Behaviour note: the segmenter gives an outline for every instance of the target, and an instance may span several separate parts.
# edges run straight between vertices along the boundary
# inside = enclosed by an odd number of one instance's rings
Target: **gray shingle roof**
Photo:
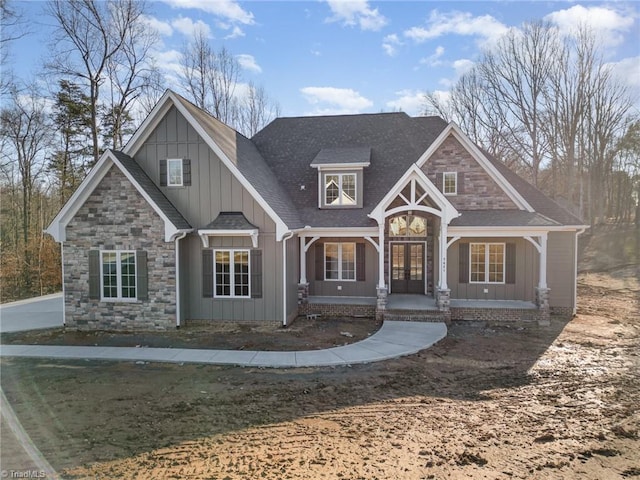
[[[453,220],[450,225],[453,226],[526,226],[530,227],[539,226],[556,226],[560,224],[538,213],[519,210],[467,210],[465,211],[460,211],[461,216]]]
[[[248,230],[257,229],[257,227],[248,221],[242,212],[221,212],[214,220],[204,227],[200,228],[200,230]]]
[[[376,222],[368,218],[368,214],[437,137],[448,124],[439,117],[412,118],[403,113],[281,118],[275,120],[254,136],[252,140],[298,209],[299,214],[305,225],[317,227],[342,227],[375,226]],[[364,171],[363,209],[318,209],[318,177],[316,169],[309,166],[322,149],[344,149],[348,148],[371,149],[371,164]]]
[[[175,227],[180,230],[188,230],[192,229],[191,225],[186,221],[182,215],[147,175],[135,160],[122,152],[111,150],[111,152],[141,187]]]
[[[275,172],[271,170],[252,141],[210,115],[182,97],[176,94],[176,97],[221,149],[241,173],[289,228],[298,228],[303,226],[294,204],[290,199],[286,191],[278,181]]]
[[[369,166],[371,155],[371,148],[367,147],[354,147],[350,148],[324,148],[318,153],[311,163],[311,166],[333,165],[356,164],[363,166]]]

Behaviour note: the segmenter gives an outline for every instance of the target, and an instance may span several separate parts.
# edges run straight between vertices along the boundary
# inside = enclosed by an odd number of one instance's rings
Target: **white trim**
[[[282,240],[282,253],[283,257],[282,262],[282,271],[283,273],[282,277],[283,299],[283,307],[282,312],[283,318],[282,323],[283,327],[287,327],[287,256],[286,245],[287,241],[293,237],[294,232],[289,231],[284,234]]]
[[[53,237],[55,241],[60,242],[66,241],[66,227],[106,175],[114,164],[125,176],[164,222],[165,230],[164,242],[172,242],[176,235],[191,232],[193,229],[178,229],[151,198],[111,151],[112,150],[108,150],[103,153],[98,162],[92,169],[75,192],[52,221],[45,231]]]
[[[138,301],[137,295],[139,286],[138,283],[138,277],[137,256],[135,250],[99,250],[100,279],[99,283],[100,293],[100,302],[134,303]],[[104,297],[104,272],[103,267],[104,263],[103,258],[103,254],[116,254],[116,281],[117,297]],[[135,297],[122,297],[122,254],[132,254],[134,261],[134,281]]]
[[[406,244],[410,243],[423,244],[423,280],[422,278],[423,286],[423,290],[422,294],[426,296],[427,292],[427,241],[423,240],[412,240],[408,241],[396,240],[389,240],[388,245],[388,250],[389,254],[388,263],[389,286],[388,293],[391,294],[392,292],[391,288],[393,279],[392,276],[392,254],[391,245],[395,243],[396,244]]]
[[[308,236],[312,235],[315,237],[314,241],[321,237],[358,237],[363,238],[366,236],[376,236],[378,232],[377,226],[372,227],[308,227],[294,231],[298,234]]]
[[[179,241],[184,238],[188,234],[184,233],[175,238],[175,267],[176,283],[175,287],[176,291],[176,326],[178,329],[181,325],[181,317],[180,284],[180,256]]]
[[[209,248],[210,244],[209,239],[210,236],[217,237],[240,237],[247,236],[251,237],[252,244],[253,248],[258,248],[259,229],[249,229],[227,230],[212,230],[214,229],[206,230],[202,229],[197,231],[200,237],[204,248]]]
[[[519,192],[515,189],[478,148],[462,131],[457,125],[452,122],[450,122],[437,138],[421,156],[416,163],[421,168],[451,134],[454,136],[478,163],[501,188],[505,193],[519,208],[531,212],[535,211]]]
[[[458,177],[457,172],[453,171],[454,172],[448,171],[450,172],[443,172],[442,181],[442,191],[445,196],[453,196],[457,195],[458,191],[457,187],[458,185]],[[454,187],[455,187],[453,192],[446,192],[446,187],[445,189],[446,183],[446,179],[447,175],[453,175],[454,177]]]
[[[506,284],[506,243],[502,242],[471,242],[469,245],[469,284],[482,284],[501,285]],[[490,245],[502,245],[502,281],[498,282],[488,280],[490,273]],[[485,247],[484,256],[484,281],[472,281],[472,259],[473,255],[472,248],[473,245],[482,245]]]
[[[357,282],[357,263],[356,242],[325,242],[323,245],[323,263],[324,281],[333,282]],[[338,258],[338,271],[337,269],[338,278],[334,279],[327,279],[327,270],[326,266],[327,262],[327,252],[326,254],[327,245],[335,245],[339,248],[337,250]],[[353,279],[347,279],[343,278],[342,257],[343,245],[353,245],[353,263],[354,267],[353,272]]]
[[[461,215],[442,193],[427,177],[416,164],[413,164],[374,208],[368,216],[378,222],[378,224],[384,223],[385,218],[405,210],[418,210],[435,215],[442,218],[444,222],[448,224],[453,219]],[[415,182],[417,182],[441,209],[441,211],[418,204],[426,197],[423,195],[418,199],[415,198]],[[407,204],[403,206],[386,211],[386,209],[407,185],[411,185],[412,199],[406,199],[402,195]]]
[[[370,166],[370,162],[352,162],[348,163],[331,163],[311,165],[310,166],[317,169],[321,171],[328,170],[345,170],[362,169],[366,167]]]
[[[251,293],[252,289],[251,280],[251,256],[250,249],[244,248],[215,248],[213,251],[213,272],[214,276],[213,281],[213,298],[224,299],[251,299]],[[248,295],[235,295],[235,287],[234,254],[237,252],[246,253],[247,257],[248,273]],[[216,253],[219,252],[229,252],[229,282],[230,295],[217,295],[217,286]]]
[[[183,159],[179,158],[166,158],[167,166],[167,187],[182,187],[184,184],[184,182]],[[178,162],[180,169],[180,183],[171,183],[171,176],[170,172],[171,168],[171,163],[176,163],[174,162]]]
[[[550,231],[558,231],[559,229],[547,226],[541,227],[519,226],[501,226],[487,227],[449,226],[448,231],[448,236],[471,237],[512,237],[539,236]]]
[[[240,183],[259,204],[276,224],[276,240],[280,241],[289,230],[284,222],[240,171],[232,160],[228,157],[217,143],[193,116],[173,91],[167,90],[159,102],[123,149],[124,153],[133,157],[142,144],[152,131],[152,127],[157,125],[168,110],[165,106],[171,102],[192,127],[236,178]],[[212,121],[219,121],[212,118]]]

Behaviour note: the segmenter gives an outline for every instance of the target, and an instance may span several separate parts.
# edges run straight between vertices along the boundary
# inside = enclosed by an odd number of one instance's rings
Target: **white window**
[[[505,243],[470,243],[470,283],[496,283],[500,284],[505,283]]]
[[[355,243],[325,243],[325,263],[325,280],[329,280],[356,281],[356,269],[355,254],[356,248]]]
[[[101,285],[102,299],[125,300],[136,300],[137,293],[136,288],[136,251],[100,251],[101,280]]]
[[[183,159],[167,159],[167,186],[183,186]]]
[[[457,195],[457,172],[445,172],[443,175],[443,193],[446,195]]]
[[[389,222],[389,236],[411,236],[422,237],[426,236],[426,229],[427,227],[425,218],[411,215],[402,215],[391,218]]]
[[[333,174],[324,174],[324,203],[328,206],[349,206],[357,204],[356,191],[356,173],[337,173]]]
[[[214,251],[214,287],[215,297],[250,298],[250,259],[249,250],[243,249],[223,249]]]

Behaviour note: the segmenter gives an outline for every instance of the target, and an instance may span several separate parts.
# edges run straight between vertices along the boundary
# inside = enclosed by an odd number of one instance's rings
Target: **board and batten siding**
[[[181,290],[181,308],[184,320],[263,321],[281,321],[283,316],[282,293],[282,243],[276,241],[274,222],[262,207],[242,185],[175,107],[171,107],[135,154],[135,159],[166,196],[196,230],[205,226],[215,219],[221,212],[242,212],[248,220],[259,229],[258,248],[262,250],[263,272],[263,298],[254,299],[208,298],[202,295],[202,242],[195,232],[180,240],[181,258],[180,270]],[[187,158],[191,160],[192,185],[187,187],[160,187],[160,160],[170,158]],[[210,248],[253,248],[249,237],[217,237],[210,240]],[[297,285],[295,277],[292,284]]]
[[[374,247],[367,241],[360,238],[347,237],[343,238],[323,238],[316,241],[308,250],[306,259],[307,277],[309,284],[309,294],[312,296],[342,296],[375,297],[378,278],[378,254]],[[322,255],[324,255],[324,243],[362,243],[365,247],[365,281],[339,281],[335,280],[325,281],[316,279],[316,253],[317,249],[322,249]],[[324,276],[324,271],[319,274]],[[339,285],[342,289],[338,290]]]
[[[556,307],[573,308],[575,305],[575,289],[576,275],[575,254],[575,232],[550,232],[548,236],[547,275],[547,284],[550,289],[549,304],[551,308]]]
[[[507,300],[535,301],[535,288],[538,284],[539,258],[537,250],[527,240],[519,238],[464,238],[454,243],[448,250],[448,271],[447,280],[452,299]],[[516,258],[515,283],[511,284],[471,283],[459,283],[459,247],[461,243],[513,243],[516,247]],[[486,288],[489,293],[483,293]]]

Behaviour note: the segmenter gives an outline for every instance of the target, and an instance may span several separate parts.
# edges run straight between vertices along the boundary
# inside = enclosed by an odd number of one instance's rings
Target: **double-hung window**
[[[136,251],[100,251],[101,281],[101,289],[102,299],[117,300],[136,300],[137,296],[136,277]]]
[[[183,159],[167,159],[167,186],[183,186]]]
[[[328,173],[324,175],[324,203],[328,206],[351,206],[357,204],[356,173]]]
[[[339,280],[356,281],[356,265],[355,254],[356,248],[355,243],[325,243],[325,280]]]
[[[444,172],[443,175],[443,193],[446,195],[457,195],[457,172]]]
[[[214,251],[215,272],[214,279],[215,283],[214,287],[215,297],[250,298],[250,259],[249,250],[245,249],[220,249]]]
[[[505,243],[470,243],[470,283],[505,283]]]

